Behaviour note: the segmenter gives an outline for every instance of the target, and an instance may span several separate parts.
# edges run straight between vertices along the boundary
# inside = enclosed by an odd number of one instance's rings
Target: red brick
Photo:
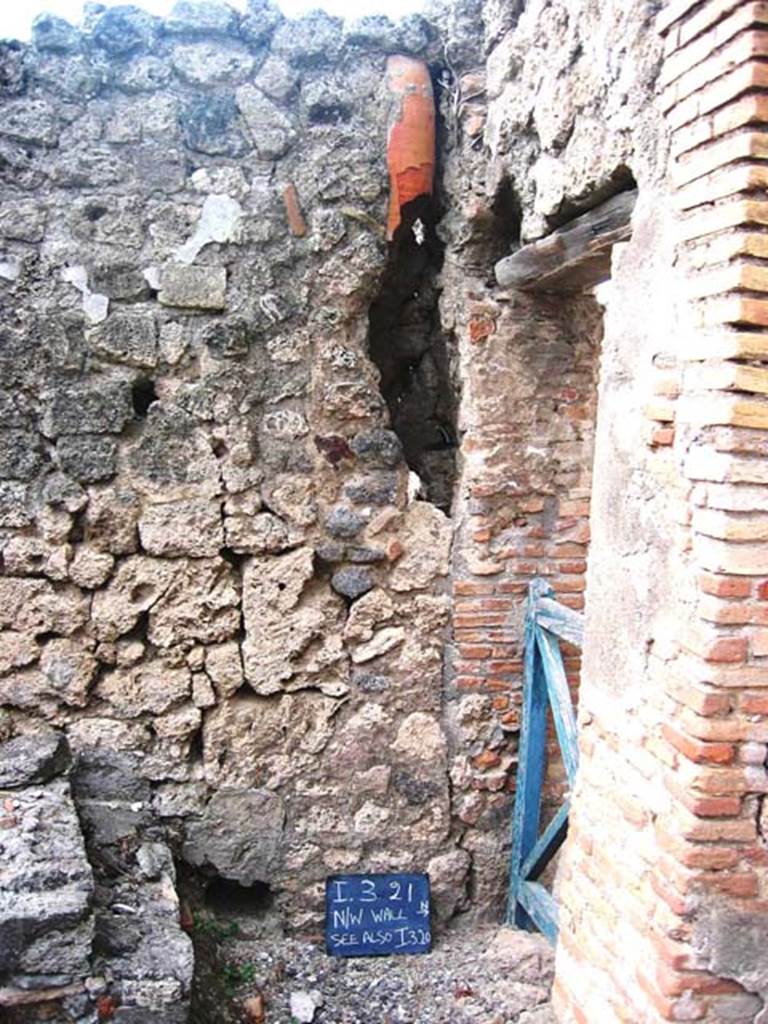
[[[656,984],[647,977],[642,969],[638,968],[637,976],[640,987],[647,995],[657,1012],[664,1020],[673,1021],[680,1018],[676,1015],[677,1005],[676,1001],[661,993]],[[686,1002],[686,1019],[690,1021],[702,1019],[705,1015],[706,1009],[703,1003]],[[643,1018],[639,1017],[638,1021]]]
[[[768,715],[768,693],[745,693],[740,695],[739,702],[739,706],[740,710],[747,714],[764,715]]]
[[[665,786],[691,813],[699,817],[730,817],[737,816],[741,810],[741,800],[739,796],[702,796],[690,790],[676,779],[674,775],[666,774],[665,779]]]
[[[729,694],[707,689],[702,686],[690,685],[672,680],[666,688],[668,693],[677,701],[685,706],[690,708],[698,714],[706,717],[721,715],[727,715],[731,709],[731,700]]]
[[[471,760],[475,767],[485,769],[495,767],[501,764],[501,758],[497,752],[486,750]]]
[[[680,827],[679,834],[685,839],[701,843],[727,842],[733,844],[749,843],[755,839],[756,831],[754,819],[723,818],[699,818],[693,817]]]
[[[587,565],[585,560],[576,560],[574,561],[560,561],[557,563],[559,572],[563,574],[582,574],[586,572]]]
[[[687,758],[695,763],[728,764],[734,760],[736,750],[732,744],[724,743],[710,743],[697,740],[685,735],[666,723],[662,728],[662,732],[666,740],[677,750]]]
[[[488,663],[488,670],[492,673],[518,673],[522,671],[522,661],[518,660],[513,661],[493,661]]]
[[[491,654],[491,646],[471,646],[459,645],[459,655],[465,659],[471,660],[488,658]]]
[[[491,583],[483,583],[467,581],[455,581],[453,584],[453,593],[463,595],[486,595],[495,593],[495,584]]]
[[[751,591],[751,581],[742,577],[725,576],[707,573],[701,573],[698,578],[699,588],[705,593],[720,597],[733,598],[750,596]]]
[[[552,581],[553,590],[557,593],[576,592],[583,592],[586,588],[586,581],[582,578],[560,578]]]
[[[651,886],[658,897],[671,909],[673,913],[679,916],[683,916],[690,912],[689,902],[684,895],[680,893],[668,884],[666,880],[656,875],[651,878]]]
[[[475,676],[457,676],[455,679],[455,684],[458,689],[465,690],[478,690],[482,689],[485,680],[481,677]]]
[[[768,604],[757,604],[748,606],[749,622],[753,624],[768,625]]]
[[[710,662],[733,663],[741,663],[746,659],[748,651],[748,641],[746,637],[721,637],[710,643],[702,654],[705,661]]]
[[[494,320],[487,317],[475,316],[470,319],[468,327],[469,338],[472,343],[479,344],[495,333],[496,327]]]
[[[649,437],[649,445],[656,447],[664,447],[673,445],[675,437],[675,428],[670,426],[663,426],[661,427],[654,427],[651,431]]]
[[[759,891],[759,885],[757,875],[753,872],[728,872],[717,871],[713,872],[700,872],[691,876],[691,883],[695,886],[712,889],[737,898],[753,898],[757,896]]]
[[[658,965],[656,972],[656,980],[661,991],[668,996],[678,996],[688,992],[694,992],[702,994],[723,994],[742,990],[740,985],[736,982],[719,978],[707,972],[680,972],[669,969],[662,965]]]
[[[528,586],[526,582],[502,582],[497,585],[498,591],[502,593],[519,595],[527,592]]]
[[[483,598],[475,603],[475,606],[487,611],[501,610],[508,611],[515,605],[509,599],[501,598]]]

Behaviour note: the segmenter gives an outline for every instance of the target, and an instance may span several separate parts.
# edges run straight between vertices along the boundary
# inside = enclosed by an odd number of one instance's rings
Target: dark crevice
[[[145,378],[139,378],[132,384],[132,402],[135,415],[139,418],[146,418],[150,407],[154,403],[159,400],[155,388],[154,382]]]
[[[553,230],[565,226],[575,219],[617,195],[624,192],[636,190],[638,186],[631,169],[625,165],[619,165],[602,185],[594,189],[582,200],[574,200],[564,199],[556,213],[546,218],[549,229]]]
[[[204,757],[204,750],[203,731],[200,727],[193,734],[190,740],[189,751],[188,757],[191,764],[202,764]]]
[[[219,551],[221,558],[235,568],[236,570],[241,571],[245,561],[248,556],[246,554],[237,552],[232,549],[227,547],[223,547]]]
[[[204,904],[206,908],[217,913],[232,913],[249,915],[258,917],[270,912],[274,905],[274,894],[268,883],[256,881],[249,886],[244,886],[230,880],[216,876],[207,883],[204,893]]]
[[[450,508],[456,474],[456,422],[457,402],[450,371],[449,339],[441,327],[438,307],[439,293],[438,277],[443,263],[443,247],[435,231],[437,216],[436,204],[431,197],[422,196],[403,207],[401,224],[390,247],[389,259],[379,295],[371,307],[369,317],[369,352],[380,373],[380,387],[389,410],[392,427],[400,439],[408,466],[421,478],[425,498],[447,512]]]
[[[519,248],[521,243],[522,205],[519,197],[510,179],[505,179],[498,188],[491,207],[492,219],[486,232],[487,252],[483,254],[484,262],[492,264]]]

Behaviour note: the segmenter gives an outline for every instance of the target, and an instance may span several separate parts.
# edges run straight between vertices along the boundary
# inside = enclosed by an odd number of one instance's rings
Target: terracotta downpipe
[[[404,205],[422,195],[431,195],[433,190],[435,158],[435,107],[431,79],[427,66],[423,61],[403,56],[390,56],[387,62],[387,84],[394,99],[388,134],[387,160],[391,187],[386,239],[391,240],[401,222],[401,210]]]

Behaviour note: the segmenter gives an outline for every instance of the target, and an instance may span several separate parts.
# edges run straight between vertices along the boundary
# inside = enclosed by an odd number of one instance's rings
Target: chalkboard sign
[[[329,954],[346,957],[425,953],[431,950],[429,877],[425,874],[358,874],[329,876],[326,882],[326,947]]]

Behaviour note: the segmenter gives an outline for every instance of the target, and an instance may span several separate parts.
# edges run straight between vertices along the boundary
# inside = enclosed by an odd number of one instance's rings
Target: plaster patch
[[[0,256],[0,278],[10,281],[16,281],[20,277],[22,269],[22,264],[21,260],[13,256]]]
[[[107,296],[92,292],[88,284],[87,269],[82,265],[67,267],[62,271],[62,280],[73,285],[81,294],[83,298],[83,309],[90,323],[95,324],[103,322],[107,317],[109,309],[109,300]]]
[[[175,252],[175,261],[188,265],[192,264],[201,250],[211,242],[225,243],[239,241],[239,229],[243,211],[239,203],[226,194],[211,194],[205,200],[197,226],[191,238]]]

